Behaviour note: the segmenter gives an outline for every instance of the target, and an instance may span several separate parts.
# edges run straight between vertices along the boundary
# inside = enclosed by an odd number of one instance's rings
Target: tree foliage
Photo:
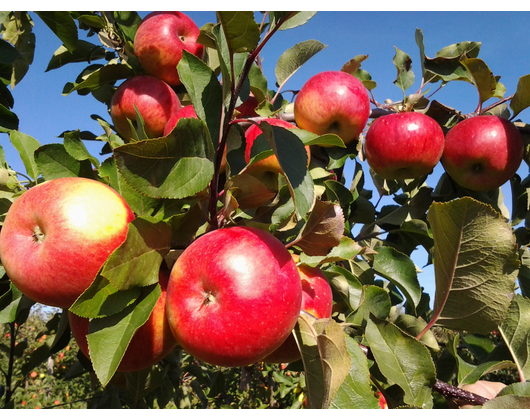
[[[0,146],[0,223],[17,196],[38,183],[62,177],[88,177],[109,185],[122,195],[138,217],[130,225],[127,240],[110,256],[91,285],[70,310],[91,320],[92,364],[82,354],[74,361],[67,315],[57,312],[45,327],[33,310],[37,306],[18,291],[0,266],[0,320],[2,324],[0,398],[4,407],[21,407],[33,391],[40,405],[64,404],[77,409],[79,397],[87,407],[262,408],[379,408],[378,397],[382,394],[390,408],[443,408],[473,397],[458,393],[457,386],[490,378],[501,371],[504,383],[520,382],[483,407],[529,407],[529,365],[530,269],[528,225],[528,180],[515,175],[510,181],[513,197],[512,214],[508,213],[500,189],[481,194],[458,187],[446,174],[433,186],[429,175],[414,180],[388,181],[362,170],[362,139],[346,146],[334,133],[320,136],[298,128],[290,129],[265,124],[248,165],[243,159],[245,126],[270,116],[292,121],[292,104],[280,92],[294,73],[326,46],[316,40],[306,40],[286,50],[278,59],[274,81],[267,80],[260,67],[264,47],[275,32],[310,23],[314,12],[216,12],[216,21],[202,27],[199,39],[207,51],[203,60],[185,52],[177,68],[183,84],[175,89],[183,105],[193,104],[199,119],[182,119],[168,136],[147,139],[140,121],[136,141],[124,142],[105,118],[97,117],[102,132],[66,131],[58,143],[44,144],[19,130],[11,91],[23,78],[33,59],[35,40],[32,25],[47,25],[63,43],[50,59],[46,72],[74,63],[88,63],[75,81],[65,81],[63,95],[90,95],[108,106],[116,87],[127,78],[145,73],[134,54],[134,35],[142,18],[135,12],[39,12],[36,23],[27,12],[0,12],[0,129],[19,153],[27,173],[13,172]],[[142,372],[115,373],[132,334],[152,312],[158,269],[205,232],[235,225],[257,226],[272,233],[301,258],[301,263],[322,268],[334,292],[333,317],[317,320],[302,313],[294,332],[303,360],[282,366],[262,364],[230,369],[207,365],[178,348],[161,362]],[[398,73],[394,82],[404,93],[395,103],[378,103],[374,97],[377,84],[361,66],[367,56],[345,57],[343,70],[359,78],[372,95],[372,118],[401,110],[415,110],[433,117],[445,131],[469,115],[424,95],[457,80],[472,84],[477,89],[477,109],[472,115],[492,113],[510,117],[528,142],[528,125],[514,118],[529,105],[530,74],[521,76],[516,91],[509,93],[479,56],[481,42],[463,42],[445,47],[430,58],[425,53],[423,34],[419,28],[414,35],[420,54],[420,67],[413,70],[410,55],[396,47],[393,62]],[[432,310],[411,254],[418,246],[426,250],[436,275],[436,291]],[[254,175],[248,167],[272,155],[277,156],[283,174]],[[257,118],[238,120],[236,108],[252,95],[258,100]],[[100,141],[104,161],[90,154],[83,141]],[[68,374],[44,372],[41,364],[52,359]],[[344,165],[354,167],[352,184],[345,186]],[[35,349],[32,342],[45,334],[49,338]],[[79,39],[80,30],[93,37],[94,43]],[[419,91],[408,92],[418,77],[422,80]],[[379,206],[382,196],[393,198],[394,204]],[[372,177],[376,191],[366,189],[366,177]],[[311,160],[308,166],[304,146],[311,146]],[[38,388],[54,396],[49,400],[39,396]],[[222,156],[226,150],[226,170],[221,170]],[[483,105],[491,98],[498,99],[493,105]],[[33,379],[33,370],[46,376]],[[112,299],[112,312],[105,311]]]

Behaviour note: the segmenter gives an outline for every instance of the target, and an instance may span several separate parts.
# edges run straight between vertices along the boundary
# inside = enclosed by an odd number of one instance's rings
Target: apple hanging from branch
[[[167,297],[167,313],[170,326],[178,342],[186,352],[205,362],[225,367],[244,366],[257,362],[278,348],[289,335],[296,324],[300,312],[302,297],[301,279],[295,263],[281,241],[268,232],[252,227],[229,227],[215,230],[198,238],[180,255],[171,272]]]
[[[134,215],[128,204],[117,192],[101,182],[85,178],[72,177],[55,179],[35,186],[23,193],[11,206],[6,217],[0,233],[0,258],[9,278],[20,291],[30,298],[45,305],[64,308],[69,308],[93,281],[101,267],[108,257],[126,238],[129,222],[134,219]]]
[[[510,179],[516,172],[521,164],[524,153],[524,143],[520,132],[511,122],[504,118],[492,115],[479,115],[462,121],[450,129],[445,138],[445,146],[442,158],[442,162],[446,171],[455,182],[465,188],[476,191],[490,191],[500,187]]]
[[[193,20],[184,13],[177,11],[162,12],[157,11],[149,14],[143,19],[136,32],[134,42],[134,52],[146,73],[161,79],[171,86],[177,86],[181,84],[177,70],[177,66],[181,59],[183,49],[202,59],[204,48],[202,44],[196,43],[201,31]]]
[[[429,174],[440,160],[444,147],[444,134],[440,126],[433,118],[418,112],[400,112],[379,117],[373,121],[367,132],[364,144],[364,151],[366,159],[371,168],[381,177],[388,180],[401,179],[411,179]]]

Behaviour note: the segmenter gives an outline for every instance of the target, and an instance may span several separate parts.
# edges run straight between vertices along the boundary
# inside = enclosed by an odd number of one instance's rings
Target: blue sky
[[[264,71],[271,88],[275,82],[274,68],[281,53],[301,41],[316,39],[329,46],[309,61],[290,79],[284,89],[298,89],[313,75],[324,70],[338,70],[350,59],[359,54],[370,55],[362,66],[378,84],[374,94],[377,101],[382,102],[386,99],[398,100],[402,98],[401,90],[392,83],[397,73],[392,60],[396,47],[410,55],[412,59],[412,68],[416,75],[416,83],[408,93],[415,91],[420,83],[419,51],[415,41],[415,32],[418,27],[423,32],[426,56],[433,57],[437,51],[451,44],[464,41],[482,41],[479,58],[483,59],[495,75],[500,75],[508,95],[514,93],[519,77],[530,73],[530,12],[463,12],[397,11],[379,12],[357,11],[325,11],[319,13],[304,26],[277,33],[262,51]],[[110,121],[105,106],[89,96],[80,96],[75,93],[68,96],[61,95],[65,83],[73,81],[87,64],[70,64],[62,68],[45,73],[48,62],[61,43],[36,15],[32,14],[37,43],[34,63],[21,83],[12,91],[15,101],[14,111],[20,119],[20,131],[33,136],[42,144],[62,141],[56,137],[65,130],[89,130],[98,135],[102,133],[100,126],[90,118],[90,114],[97,114]],[[476,88],[464,82],[453,82],[435,95],[434,99],[467,113],[475,110],[478,99]],[[0,142],[12,167],[20,172],[24,170],[6,134],[0,134]],[[212,11],[186,12],[200,26],[216,20]],[[433,295],[433,271],[431,266],[418,276],[427,292]],[[429,185],[434,186],[443,169],[437,167],[428,181]],[[426,261],[426,255],[420,251],[414,255],[415,263],[421,267]],[[97,156],[102,145],[86,143],[91,152]],[[530,121],[530,109],[518,115],[524,121]],[[528,173],[528,168],[524,164],[519,171],[524,178]],[[94,36],[90,41],[98,43]],[[148,12],[140,12],[142,17]]]

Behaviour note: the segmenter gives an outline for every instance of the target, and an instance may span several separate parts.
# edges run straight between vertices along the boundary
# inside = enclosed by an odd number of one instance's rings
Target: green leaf
[[[40,143],[32,137],[18,131],[12,131],[10,134],[10,139],[12,144],[19,153],[21,159],[25,167],[27,175],[36,181],[40,173],[37,163],[35,162],[34,153],[40,147]]]
[[[348,352],[352,361],[349,374],[339,388],[331,404],[331,408],[342,409],[380,409],[379,402],[372,389],[368,361],[365,354],[360,348],[358,342],[349,336],[345,336]]]
[[[70,50],[64,45],[60,46],[54,53],[45,71],[48,71],[59,68],[69,63],[90,62],[104,58],[106,55],[105,49],[100,45],[96,45],[83,40],[78,40],[74,50]]]
[[[435,366],[428,350],[423,344],[399,330],[395,325],[372,318],[367,323],[365,336],[378,367],[381,372],[390,382],[398,385],[405,392],[404,401],[408,405],[424,408],[432,408],[433,402],[431,390],[436,380]]]
[[[198,117],[206,123],[215,148],[217,147],[220,131],[221,121],[223,113],[223,98],[222,88],[213,71],[200,59],[184,50],[182,58],[177,66],[180,78],[188,93],[192,101],[194,109]]]
[[[68,177],[76,177],[80,176],[93,179],[92,166],[89,160],[84,160],[80,161],[72,157],[65,148],[64,144],[52,143],[39,147],[35,152],[35,161],[38,167],[39,171],[46,180]]]
[[[125,180],[134,190],[153,198],[169,198],[178,199],[194,195],[207,187],[213,175],[214,169],[212,161],[213,157],[213,146],[207,129],[204,123],[197,119],[180,119],[174,130],[166,137],[131,143],[115,148],[113,152],[116,159],[118,169]]]
[[[307,255],[312,256],[324,256],[328,254],[332,248],[338,245],[344,234],[345,224],[343,213],[340,206],[333,203],[316,200],[312,210],[304,227],[295,241],[296,245]]]
[[[480,104],[482,104],[489,99],[494,96],[497,86],[497,80],[489,68],[484,61],[478,58],[469,58],[465,57],[459,61],[464,65],[464,66],[473,79],[473,83],[479,92]]]
[[[76,130],[71,132],[65,133],[63,143],[65,149],[69,155],[78,161],[83,161],[88,160],[96,168],[100,166],[99,161],[93,156],[89,153],[85,145],[81,140],[80,135],[80,131]]]
[[[500,396],[486,402],[481,408],[488,409],[501,409],[505,410],[512,409],[530,409],[530,397],[526,396],[512,395],[508,395],[504,396]]]
[[[417,318],[411,315],[402,313],[395,319],[394,324],[403,331],[411,336],[416,337],[422,332],[423,332],[427,324],[422,318]],[[420,341],[435,352],[439,352],[440,348],[433,332],[430,328],[427,332],[422,335]]]
[[[508,314],[499,329],[506,344],[517,366],[522,381],[530,379],[530,299],[517,294],[511,303]]]
[[[307,161],[308,157],[303,144],[297,136],[286,129],[282,127],[273,126],[262,120],[260,127],[263,132],[255,141],[257,143],[259,137],[264,135],[277,157],[288,183],[289,189],[294,202],[297,215],[301,218],[307,214],[311,209],[315,200],[314,183],[307,169]]]
[[[100,318],[116,314],[135,302],[142,293],[142,287],[137,287],[124,290],[120,290],[113,285],[105,278],[98,274],[91,284],[79,297],[68,310],[82,317],[89,318]]]
[[[363,285],[361,301],[357,309],[353,314],[348,316],[347,322],[361,326],[365,325],[372,315],[379,319],[385,319],[389,316],[392,305],[388,291],[385,290],[380,287],[373,285]]]
[[[138,27],[141,23],[142,19],[139,14],[135,11],[115,11],[113,14],[115,22],[123,34],[126,41],[133,43],[136,32]]]
[[[135,304],[129,306],[119,313],[108,317],[92,319],[89,325],[89,331],[87,338],[91,360],[98,378],[102,386],[106,386],[115,373],[131,339],[137,329],[145,323],[149,317],[161,293],[160,285],[156,284],[146,288],[145,293]]]
[[[159,200],[139,193],[135,190],[123,179],[116,166],[116,161],[112,156],[104,161],[98,169],[99,172],[99,176],[106,180],[106,182],[124,198],[136,215],[140,217],[152,215],[154,211],[158,208],[160,204]]]
[[[345,335],[340,325],[330,318],[318,319],[301,313],[295,332],[295,337],[301,353],[305,371],[308,399],[308,408],[329,408],[341,384],[349,374],[351,366],[351,359],[346,346]]]
[[[528,74],[519,78],[515,94],[510,102],[510,107],[513,112],[512,118],[514,118],[522,111],[530,106],[530,74]]]
[[[249,52],[254,50],[258,45],[260,38],[259,28],[254,19],[254,13],[251,11],[221,11],[217,13],[219,22],[220,22],[223,28],[229,48],[232,53]]]
[[[112,61],[107,64],[81,76],[82,81],[78,83],[67,83],[63,89],[62,95],[69,95],[70,93],[84,89],[95,90],[106,84],[110,83],[112,84],[121,79],[126,79],[135,75],[134,71],[127,65]]]
[[[367,59],[369,55],[357,55],[342,66],[341,71],[354,75],[361,67],[361,63]]]
[[[68,51],[73,51],[76,49],[78,38],[77,27],[69,12],[65,11],[38,11],[40,12],[35,12],[44,22],[57,36],[61,40]]]
[[[35,35],[32,31],[33,25],[33,21],[27,12],[10,12],[8,16],[2,23],[4,29],[2,35],[3,40],[8,42],[15,46],[18,56],[12,64],[11,69],[11,78],[10,83],[12,89],[23,79],[33,61],[35,48]]]
[[[19,126],[19,119],[17,115],[13,112],[4,106],[5,105],[0,104],[0,132],[8,132],[12,130],[18,130]]]
[[[515,281],[519,264],[515,239],[510,226],[503,217],[490,206],[468,197],[464,197],[445,203],[433,203],[429,209],[427,217],[431,226],[434,242],[434,261],[436,289],[433,313],[440,314],[436,323],[447,328],[467,331],[471,333],[485,334],[497,328],[506,315],[515,290]]]
[[[19,305],[23,296],[23,294],[10,282],[10,289],[0,297],[0,323],[5,324],[10,323],[15,321]]]
[[[396,79],[392,82],[402,89],[403,93],[414,84],[415,76],[411,69],[412,63],[410,56],[399,49],[395,46],[396,53],[392,61],[396,67],[398,74]]]
[[[278,86],[283,86],[290,77],[305,63],[316,54],[328,46],[316,40],[308,40],[298,43],[284,52],[277,61],[275,72]]]
[[[311,18],[315,16],[317,12],[315,11],[298,11],[280,26],[279,30],[286,30],[294,28],[303,25],[308,22]],[[278,19],[278,13],[286,13],[284,12],[273,12]]]
[[[17,49],[12,45],[6,41],[0,38],[0,64],[13,64],[19,56]]]
[[[331,265],[328,269],[324,270],[324,274],[330,283],[334,292],[337,293],[348,306],[351,311],[356,311],[362,302],[363,294],[363,285],[353,274],[341,266],[335,265]],[[301,262],[305,261],[301,258]]]
[[[420,301],[422,291],[417,276],[416,267],[411,259],[406,255],[390,247],[381,246],[374,249],[377,253],[374,257],[373,267],[376,273],[383,277],[399,288],[413,308],[417,307]]]
[[[303,262],[313,266],[326,263],[340,261],[346,261],[351,260],[361,252],[362,247],[351,238],[344,236],[340,240],[339,244],[331,249],[327,255],[323,256],[308,256],[303,253],[301,260]]]
[[[425,80],[434,83],[441,81],[446,83],[452,80],[459,80],[471,82],[470,76],[465,67],[460,62],[461,57],[465,56],[469,58],[476,58],[480,50],[481,42],[462,42],[450,45],[437,52],[435,58],[429,58],[425,55],[424,67],[425,65]]]
[[[420,58],[420,62],[422,71],[422,76],[424,79],[426,75],[425,68],[425,54],[424,39],[422,30],[418,28],[416,28],[415,35],[415,40],[417,45],[419,49]]]
[[[105,278],[115,287],[120,290],[150,285],[158,282],[160,268],[163,258],[169,251],[171,243],[171,232],[168,225],[164,222],[157,222],[153,223],[148,220],[137,217],[130,223],[125,241],[116,249],[111,254],[100,271],[100,275]]]

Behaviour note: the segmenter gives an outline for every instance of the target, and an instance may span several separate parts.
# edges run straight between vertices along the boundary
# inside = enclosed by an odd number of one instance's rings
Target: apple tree
[[[396,100],[377,98],[377,83],[361,65],[368,56],[344,57],[344,64],[314,86],[289,86],[295,93],[293,101],[284,96],[291,76],[326,45],[316,40],[303,41],[284,51],[277,62],[274,82],[266,78],[260,64],[275,33],[310,24],[315,12],[215,12],[215,20],[194,32],[189,21],[171,47],[143,59],[145,36],[135,39],[143,20],[136,12],[63,12],[37,12],[38,22],[25,12],[2,12],[0,123],[0,129],[19,153],[27,173],[14,172],[0,148],[1,224],[5,222],[12,204],[26,191],[44,182],[67,177],[89,178],[110,186],[121,195],[135,214],[124,241],[111,253],[90,285],[69,308],[62,308],[54,338],[38,362],[63,350],[72,340],[68,312],[87,321],[89,355],[79,352],[75,375],[89,373],[97,390],[87,407],[455,408],[465,404],[485,408],[530,408],[530,318],[529,181],[515,172],[528,164],[529,125],[516,117],[530,105],[530,75],[521,75],[515,93],[507,90],[480,57],[480,42],[463,42],[445,47],[433,57],[426,56],[422,30],[414,33],[421,60],[415,75],[409,55],[397,48],[393,60],[403,97]],[[134,337],[151,316],[160,295],[159,270],[179,266],[179,259],[199,238],[238,226],[263,230],[283,244],[302,270],[319,269],[332,291],[332,315],[317,315],[302,307],[290,336],[296,343],[299,358],[288,363],[246,362],[235,367],[219,366],[201,360],[179,345],[159,362],[137,371],[119,372],[119,366]],[[108,107],[109,116],[92,115],[102,129],[97,133],[66,126],[57,143],[45,144],[19,130],[11,89],[21,81],[32,62],[35,40],[32,25],[47,25],[63,43],[49,60],[48,71],[73,63],[88,63],[75,81],[65,81],[63,95],[91,95]],[[2,265],[0,273],[0,320],[13,339],[2,345],[1,406],[13,407],[13,389],[21,385],[37,361],[31,360],[19,371],[12,370],[18,353],[14,338],[36,302],[21,293]],[[140,77],[167,81],[170,107],[144,106],[139,94],[129,105],[116,101],[119,86]],[[471,83],[476,89],[477,109],[469,115],[434,99],[437,89],[455,81]],[[410,255],[418,248],[424,249],[435,271],[436,291],[430,298],[422,286],[422,276]],[[228,328],[234,348],[247,317],[239,309],[228,327],[212,319],[210,340],[216,328]],[[451,154],[443,155],[442,138],[462,123],[473,125],[455,143]],[[489,129],[478,120],[485,117],[505,127],[473,150],[476,132]],[[328,99],[338,88],[354,92],[345,103],[360,102],[359,110],[336,107]],[[194,108],[164,132],[165,125],[174,112],[189,106]],[[508,181],[512,192],[511,213],[499,188]],[[439,159],[449,170],[436,180],[431,173]],[[102,160],[88,151],[87,142],[100,142]],[[200,250],[185,259],[202,265]],[[253,259],[253,246],[241,251],[241,257]],[[501,382],[492,396],[480,390]],[[410,92],[418,73],[422,81],[419,90]],[[344,168],[352,168],[353,178],[347,186]],[[95,42],[79,39],[78,30],[85,31]],[[175,295],[170,301],[180,306],[185,296]],[[274,319],[279,313],[263,312],[262,319]],[[152,127],[163,117],[162,131]],[[257,338],[240,334],[242,341]],[[259,128],[251,141],[248,133]],[[22,262],[33,255],[19,255]],[[214,298],[207,294],[204,306]]]

